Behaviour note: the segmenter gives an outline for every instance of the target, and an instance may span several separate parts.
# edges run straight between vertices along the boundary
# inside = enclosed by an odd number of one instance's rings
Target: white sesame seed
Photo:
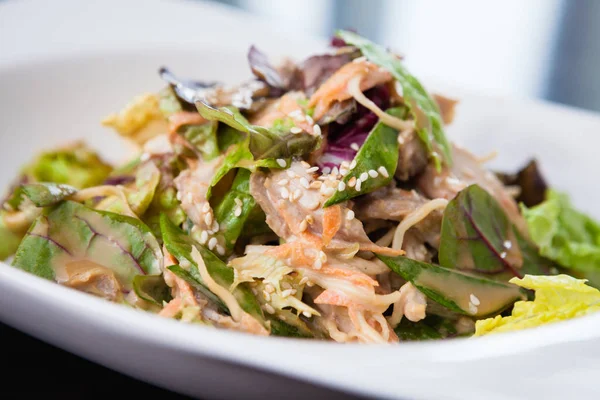
[[[263,295],[266,301],[271,301],[271,297],[269,293],[265,290],[263,290]]]
[[[312,173],[317,172],[319,168],[316,166],[309,168],[306,170],[308,173]]]
[[[322,186],[321,191],[323,194],[327,196],[331,196],[335,191],[335,189],[331,187],[326,186]]]
[[[361,189],[362,180],[359,179],[356,181],[355,188],[356,191],[360,191]]]
[[[380,166],[378,169],[378,172],[383,176],[386,178],[390,177],[389,176],[389,174],[387,170],[384,166]]]
[[[289,182],[288,179],[282,179],[278,181],[278,185],[279,185],[283,186],[288,185]]]
[[[273,314],[275,313],[275,310],[270,304],[266,303],[263,307],[268,313]]]
[[[350,187],[354,187],[355,186],[357,181],[356,177],[351,177],[348,182],[348,186]]]
[[[332,168],[331,175],[335,176],[334,177],[338,175],[339,173],[338,167],[336,166]]]
[[[280,158],[276,160],[277,164],[281,167],[283,168],[287,166],[287,162],[283,159]]]
[[[193,202],[193,196],[191,192],[188,192],[186,198],[189,203]]]
[[[241,207],[237,206],[234,211],[234,216],[237,217],[241,216],[242,212],[243,211]]]
[[[339,171],[339,173],[343,176],[344,176],[350,171],[347,168],[340,166]]]
[[[293,171],[291,170],[287,170],[286,173],[288,177],[293,179],[294,178],[298,175]]]
[[[346,215],[346,219],[349,220],[353,220],[355,218],[355,214],[353,210],[348,210]]]
[[[295,126],[290,129],[290,132],[294,134],[298,134],[302,132],[302,129],[298,127]]]
[[[503,244],[506,249],[510,249],[512,246],[512,242],[510,240],[506,240]]]
[[[288,199],[289,197],[289,191],[284,187],[282,188],[280,193],[282,198],[284,199]]]
[[[281,296],[285,298],[290,296],[292,293],[293,289],[287,289],[283,291],[282,290]]]
[[[404,145],[405,141],[402,135],[399,134],[397,138],[397,141],[399,145]]]
[[[182,197],[182,196],[181,192],[178,191],[176,195],[176,199],[179,201],[181,201]]]
[[[310,164],[305,161],[302,161],[300,162],[302,166],[306,169],[310,168],[311,167]]]
[[[351,170],[355,168],[357,164],[356,160],[354,160],[350,163],[349,168]]]
[[[331,168],[327,166],[323,168],[322,171],[323,174],[329,174],[331,172]]]
[[[351,149],[357,151],[359,150],[359,145],[356,143],[352,143],[350,146]]]
[[[306,121],[310,124],[314,124],[314,120],[313,119],[310,115],[306,115],[305,117]]]
[[[367,172],[363,172],[362,174],[361,172],[359,179],[364,182],[365,181],[369,178],[369,176]]]
[[[313,131],[316,136],[321,136],[322,134],[322,133],[321,129],[319,125],[315,124],[313,127]]]
[[[204,221],[208,228],[209,227],[211,226],[213,221],[213,217],[212,213],[207,213],[206,215],[205,213]]]
[[[473,315],[477,313],[478,312],[478,308],[473,303],[469,303],[469,313]]]
[[[301,285],[305,284],[308,280],[308,277],[303,277],[299,282],[300,286]]]
[[[313,268],[317,270],[320,270],[322,267],[322,261],[320,259],[316,259],[313,265]]]
[[[473,294],[470,294],[470,300],[473,305],[478,306],[480,305],[480,301],[478,297]]]
[[[338,185],[338,191],[344,191],[346,188],[346,184],[342,181],[340,181]]]
[[[220,225],[219,227],[219,223],[215,220],[214,219],[211,229],[213,229],[211,230],[215,232],[219,231]]]
[[[234,200],[234,202],[235,202],[237,206],[242,207],[243,205],[243,203],[241,199],[236,197]]]
[[[202,212],[205,213],[209,212],[210,208],[210,206],[209,202],[205,202],[202,207]]]
[[[303,115],[301,110],[300,109],[296,109],[294,110],[287,115],[291,117],[293,118],[296,117],[302,117]]]
[[[323,264],[324,263],[327,261],[327,257],[325,253],[323,251],[319,251],[319,258]]]
[[[305,219],[309,224],[313,224],[314,222],[314,217],[311,215],[307,215],[305,218]]]
[[[207,243],[208,239],[208,233],[206,231],[202,231],[200,235],[200,242],[203,246],[204,245]]]
[[[217,238],[213,237],[208,241],[208,246],[210,250],[213,250],[217,244]]]
[[[304,232],[308,227],[308,224],[306,220],[302,220],[299,225],[300,232]]]
[[[305,310],[305,311],[302,312],[302,315],[306,316],[304,317],[310,318],[311,316],[310,312]]]
[[[504,259],[506,258],[507,254],[507,252],[502,252],[500,255],[501,258]]]
[[[294,200],[297,200],[302,197],[302,191],[303,190],[297,189],[293,192]]]
[[[225,250],[222,245],[217,245],[216,248],[216,250],[218,254],[223,256],[224,254],[225,256]]]
[[[378,172],[373,169],[372,169],[368,171],[368,173],[371,178],[375,178],[379,175]]]
[[[307,179],[308,178],[302,177],[300,179],[300,183],[305,189],[309,189],[310,185]]]
[[[322,182],[320,181],[314,181],[310,184],[310,188],[313,189],[318,189],[322,186]]]

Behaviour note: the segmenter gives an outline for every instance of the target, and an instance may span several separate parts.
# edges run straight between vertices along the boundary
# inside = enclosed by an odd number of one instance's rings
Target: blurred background
[[[492,1],[466,0],[256,0],[211,0],[223,3],[263,16],[268,16],[275,30],[279,32],[329,36],[338,28],[352,28],[368,38],[379,42],[406,56],[406,63],[420,75],[435,77],[471,89],[503,95],[544,99],[600,112],[600,39],[600,0],[514,0]]]

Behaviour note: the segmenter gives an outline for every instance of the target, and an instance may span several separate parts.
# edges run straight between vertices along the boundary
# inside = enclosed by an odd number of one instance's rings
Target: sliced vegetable
[[[270,64],[266,55],[259,50],[253,45],[249,49],[247,57],[250,67],[254,75],[259,79],[265,82],[270,86],[275,88],[284,89],[284,83],[278,71]]]
[[[600,286],[600,280],[598,274],[600,270],[600,224],[590,217],[574,208],[566,195],[553,191],[548,191],[546,201],[532,208],[522,207],[522,212],[526,219],[530,235],[533,241],[539,246],[541,255],[555,261],[568,270],[587,278],[594,279],[590,282],[595,286]]]
[[[217,157],[220,153],[217,140],[217,131],[218,123],[214,121],[212,121],[199,125],[186,125],[179,128],[178,132],[190,145],[193,150],[202,156],[203,160],[209,161]]]
[[[515,285],[491,280],[435,265],[422,262],[402,256],[392,257],[383,256],[378,254],[377,256],[393,271],[411,283],[430,299],[457,313],[478,317],[483,317],[500,312],[512,305],[515,301],[525,299],[524,293]]]
[[[126,290],[131,290],[133,278],[138,275],[158,275],[161,271],[162,254],[158,243],[148,228],[137,219],[113,213],[97,211],[71,201],[64,201],[36,219],[18,248],[13,264],[16,267],[48,279],[53,279],[66,284],[76,275],[78,269],[92,265],[110,270],[114,273],[120,285]]]
[[[600,311],[600,291],[585,284],[586,280],[576,279],[567,275],[545,276],[537,276],[527,275],[522,279],[512,278],[510,283],[529,289],[535,290],[535,301],[520,301],[515,304],[510,316],[498,316],[476,322],[476,336],[494,333],[513,331],[529,328],[582,316]]]
[[[270,321],[271,329],[271,334],[274,336],[288,337],[301,338],[310,338],[314,337],[312,335],[275,317],[269,316],[268,319]]]
[[[401,85],[405,101],[417,123],[417,132],[439,171],[441,167],[441,158],[437,151],[436,146],[441,151],[443,160],[448,166],[452,166],[452,157],[451,148],[443,129],[442,118],[437,104],[427,92],[421,83],[407,71],[398,58],[380,46],[352,32],[346,31],[338,31],[337,36],[344,40],[347,44],[357,47],[368,60],[388,70]]]
[[[23,233],[14,232],[6,227],[4,222],[4,218],[5,212],[1,210],[0,215],[0,260],[5,260],[14,254],[18,248],[20,243],[23,236]]]
[[[178,98],[181,105],[186,103],[193,105],[197,97],[202,96],[209,90],[218,85],[217,82],[203,82],[181,79],[177,77],[169,70],[165,67],[161,67],[159,70],[159,74],[162,79],[169,83],[172,89]]]
[[[368,136],[354,159],[355,167],[349,171],[343,179],[345,186],[344,190],[337,190],[327,201],[324,206],[327,207],[350,199],[363,194],[371,192],[390,183],[397,166],[398,158],[398,132],[394,129],[380,122],[378,122]],[[389,114],[401,118],[405,115],[405,108],[393,108],[386,111]],[[350,180],[356,181],[355,185],[349,186]],[[360,186],[357,180],[361,181]]]
[[[90,149],[83,142],[78,142],[70,146],[42,153],[33,161],[24,167],[23,173],[27,178],[27,182],[49,182],[70,185],[78,189],[84,188],[101,184],[111,171],[112,167],[107,164],[99,157],[97,153]]]
[[[439,252],[439,260],[441,265],[445,267],[478,272],[490,275],[496,275],[497,279],[506,280],[508,275],[520,277],[526,274],[537,274],[548,273],[554,264],[538,255],[537,249],[526,241],[512,224],[501,207],[489,193],[477,185],[472,185],[462,190],[453,200],[448,203],[444,213]]]
[[[202,293],[206,294],[210,290],[203,280],[197,269],[198,265],[191,254],[194,246],[199,252],[206,266],[207,271],[215,282],[219,285],[227,289],[231,288],[234,282],[234,274],[233,269],[229,267],[214,254],[203,246],[197,243],[171,222],[167,216],[161,215],[161,229],[163,233],[163,241],[168,251],[178,260],[180,264],[185,264],[191,266],[185,271],[192,276],[197,285],[196,288],[203,287]],[[264,322],[264,317],[260,305],[251,290],[247,285],[237,285],[232,293],[243,310],[258,320]],[[222,301],[217,302],[223,311],[229,311],[224,309],[226,307]],[[208,298],[214,299],[214,294]]]
[[[138,297],[144,300],[162,307],[164,303],[170,301],[172,298],[170,289],[165,282],[162,275],[154,275],[150,276],[144,275],[139,275],[133,278],[133,289]]]
[[[317,148],[320,143],[320,137],[311,135],[305,132],[297,134],[290,132],[281,133],[272,131],[264,127],[252,125],[229,108],[223,107],[217,109],[212,107],[202,100],[196,103],[199,112],[205,119],[213,121],[219,121],[232,127],[241,132],[248,133],[248,148],[250,152],[255,160],[268,159],[284,159],[292,157],[300,157],[308,154]]]
[[[398,326],[394,330],[401,341],[414,340],[423,341],[421,340],[441,339],[453,336],[457,334],[457,331],[453,321],[436,315],[428,315],[425,319],[417,322],[413,322],[404,317]]]
[[[23,185],[16,189],[14,197],[25,196],[37,207],[45,207],[53,205],[72,195],[77,192],[77,189],[69,185],[51,183],[42,183],[35,183]],[[13,203],[11,206],[15,206]]]

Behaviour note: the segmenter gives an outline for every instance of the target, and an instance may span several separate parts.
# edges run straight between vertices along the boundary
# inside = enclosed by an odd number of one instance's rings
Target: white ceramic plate
[[[441,399],[503,399],[562,398],[575,393],[584,399],[597,396],[596,378],[600,372],[600,314],[523,332],[479,338],[388,346],[345,345],[273,338],[264,338],[179,323],[118,306],[32,276],[0,264],[0,320],[65,349],[135,377],[181,392],[202,397],[295,398],[310,396],[339,396],[327,387],[351,393],[390,398]],[[114,161],[122,160],[127,151],[120,139],[98,125],[102,116],[120,107],[134,95],[162,87],[155,70],[165,64],[178,73],[205,79],[241,79],[248,76],[243,46],[232,38],[199,42],[182,46],[152,46],[143,40],[116,44],[90,38],[86,49],[79,48],[80,37],[69,43],[67,32],[55,51],[27,52],[12,43],[0,60],[0,159],[4,160],[0,172],[0,185],[5,187],[23,162],[43,148],[76,138],[84,138]],[[462,99],[455,124],[448,130],[451,138],[482,154],[498,149],[500,155],[494,166],[515,169],[532,156],[538,157],[550,182],[572,194],[576,204],[599,218],[597,185],[593,183],[600,161],[596,154],[599,146],[600,118],[591,114],[546,104],[491,98],[433,84],[429,86]],[[0,38],[16,25],[5,25],[39,2],[0,6]],[[263,47],[285,51],[287,47],[258,29],[255,35]],[[179,4],[165,6],[161,1],[144,3],[160,12],[192,8]],[[213,16],[212,25],[218,25],[218,18],[235,18],[209,7],[202,12]],[[102,19],[103,6],[89,13]],[[296,50],[310,47],[305,43]]]

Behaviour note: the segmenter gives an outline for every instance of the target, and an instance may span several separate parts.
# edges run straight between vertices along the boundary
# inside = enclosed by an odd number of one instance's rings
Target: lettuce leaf
[[[553,276],[541,276],[527,275],[522,279],[514,278],[509,281],[524,288],[535,290],[535,301],[522,301],[516,302],[511,315],[504,317],[499,315],[495,317],[477,321],[475,337],[491,333],[514,331],[539,326],[545,324],[573,318],[600,311],[600,291],[585,284],[586,280],[577,279],[567,275],[562,274]]]
[[[590,283],[594,286],[600,286],[600,251],[600,224],[587,215],[573,208],[567,196],[550,190],[545,201],[537,206],[530,208],[522,206],[522,210],[527,222],[531,238],[539,247],[542,255],[555,261],[562,266],[586,278],[591,278]],[[591,280],[596,273],[595,279]]]

